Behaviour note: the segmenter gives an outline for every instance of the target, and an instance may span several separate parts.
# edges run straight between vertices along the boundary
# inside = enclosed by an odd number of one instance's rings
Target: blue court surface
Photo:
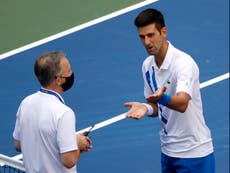
[[[172,1],[161,0],[88,27],[54,40],[0,60],[1,85],[0,90],[0,113],[1,117],[0,140],[0,152],[9,156],[14,156],[20,154],[14,150],[12,134],[15,121],[15,115],[20,102],[26,96],[38,90],[40,86],[33,73],[33,65],[36,58],[46,51],[64,51],[72,64],[72,68],[76,75],[76,81],[75,86],[64,94],[65,102],[75,111],[77,119],[77,131],[125,112],[129,109],[123,107],[123,103],[129,101],[137,101],[144,102],[141,66],[147,54],[138,37],[133,21],[137,14],[144,9],[152,7],[161,10],[165,16],[166,24],[169,32],[168,39],[174,46],[190,54],[196,61],[200,69],[200,79],[201,83],[220,76],[229,72],[229,1],[225,0],[216,1],[212,0],[198,0],[190,1],[176,0]],[[160,173],[160,167],[159,120],[147,117],[140,120],[125,119],[96,130],[90,134],[94,148],[89,152],[82,155],[78,167],[78,173]],[[201,91],[206,122],[211,131],[215,148],[216,168],[217,173],[229,173],[229,76],[225,79],[202,88]]]

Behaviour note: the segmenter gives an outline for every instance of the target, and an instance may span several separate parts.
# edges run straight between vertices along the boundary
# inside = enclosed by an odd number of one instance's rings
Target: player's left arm
[[[152,103],[156,102],[160,104],[168,107],[169,108],[183,113],[184,112],[185,112],[189,103],[190,97],[190,95],[188,93],[184,92],[179,92],[175,95],[174,96],[170,96],[167,94],[165,92],[167,88],[165,87],[163,87],[159,89],[154,93],[148,96],[147,99],[148,102],[152,102]]]
[[[14,144],[16,151],[21,152],[21,145],[19,140],[14,139]]]
[[[175,96],[171,96],[170,102],[166,105],[168,108],[178,111],[182,113],[186,111],[188,104],[189,104],[190,96],[188,93],[184,92],[178,92]]]

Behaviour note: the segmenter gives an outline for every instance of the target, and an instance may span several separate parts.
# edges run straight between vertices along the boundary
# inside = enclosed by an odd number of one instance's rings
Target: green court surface
[[[58,33],[89,21],[111,13],[121,9],[135,4],[143,1],[137,0],[132,0],[128,1],[120,0],[102,0],[98,1],[86,0],[82,1],[76,0],[60,1],[62,0],[47,0],[49,1],[43,0],[38,1],[32,0],[20,0],[22,1],[4,0],[6,1],[0,0],[0,19],[1,23],[0,32],[0,54],[2,54],[25,45],[44,38]]]

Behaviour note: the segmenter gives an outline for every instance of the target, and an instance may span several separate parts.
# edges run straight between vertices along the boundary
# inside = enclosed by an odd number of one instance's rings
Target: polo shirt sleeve
[[[194,87],[198,87],[194,85],[196,85],[196,82],[199,78],[199,70],[196,64],[190,58],[190,61],[184,62],[180,69],[178,70],[177,75],[177,82],[176,93],[181,92],[181,91],[184,92],[188,93],[190,96],[192,98]]]
[[[59,144],[60,153],[64,153],[70,151],[76,150],[78,149],[77,144],[77,140],[75,128],[75,115],[73,111],[71,110],[67,110],[69,111],[64,112],[62,117],[60,118],[58,123],[57,138],[58,146]]]

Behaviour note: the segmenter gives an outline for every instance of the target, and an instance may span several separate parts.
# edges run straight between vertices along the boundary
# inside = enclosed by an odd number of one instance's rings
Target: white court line
[[[205,87],[216,83],[229,78],[229,73],[230,72],[226,73],[220,76],[207,81],[200,84],[200,88],[204,88]]]
[[[111,124],[124,119],[126,118],[126,113],[122,113],[124,114],[121,114],[107,120],[106,120],[94,125],[94,128],[91,130],[93,131],[103,127]],[[76,132],[77,134],[82,133],[89,130],[91,127],[92,126],[88,127],[77,132]]]
[[[65,36],[75,32],[86,28],[94,25],[105,21],[123,14],[150,4],[155,2],[159,0],[146,0],[144,1],[126,8],[120,10],[104,16],[91,21],[78,26],[72,28],[67,30],[51,36],[40,40],[27,45],[21,47],[8,52],[4,53],[0,55],[0,60],[16,54],[27,50],[35,47],[46,43],[54,40]]]
[[[121,114],[109,119],[96,124],[95,124],[93,129],[91,130],[93,131],[97,129],[101,128],[116,122],[122,120],[126,118],[126,113],[122,113],[124,114]],[[200,84],[200,87],[201,89],[206,87],[212,85],[221,81],[229,78],[229,73],[229,72],[222,75],[207,81]],[[89,130],[91,127],[92,126],[88,127],[76,132],[78,135],[78,133],[82,133]],[[22,154],[20,154],[15,156],[12,158],[22,159]]]

